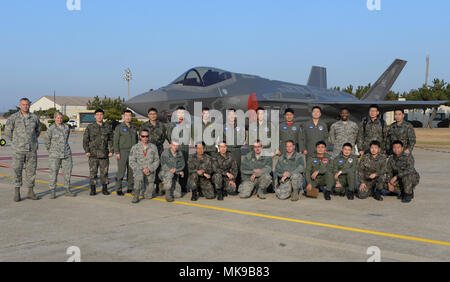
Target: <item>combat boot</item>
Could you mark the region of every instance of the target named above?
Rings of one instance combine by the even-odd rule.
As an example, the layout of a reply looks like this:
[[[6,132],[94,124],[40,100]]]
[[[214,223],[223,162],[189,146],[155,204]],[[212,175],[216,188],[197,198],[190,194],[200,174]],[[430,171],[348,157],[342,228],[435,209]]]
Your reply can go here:
[[[66,188],[65,192],[65,196],[70,197],[74,197],[77,195],[71,191],[70,188]]]
[[[107,189],[107,184],[103,184],[102,189],[102,194],[105,195],[110,195],[110,193]]]
[[[374,191],[374,197],[373,195],[374,199],[376,199],[378,201],[383,201],[383,197],[381,195],[381,191],[377,189]]]
[[[327,190],[327,191],[324,192],[324,196],[325,200],[329,201],[330,199],[331,201],[330,193],[331,195],[331,192]]]
[[[56,193],[55,189],[51,189],[50,194],[50,199],[56,199]]]
[[[347,199],[350,200],[354,200],[354,192],[349,190],[347,193]]]
[[[133,191],[133,196],[132,203],[138,203],[140,200],[140,190],[137,189]]]
[[[257,197],[260,199],[266,199],[265,195],[264,194],[264,190],[259,188],[258,187]]]
[[[411,202],[411,201],[413,198],[413,194],[406,194],[405,192],[403,199],[402,198],[402,203],[407,203]]]
[[[166,196],[165,198],[167,202],[173,202],[174,200],[174,196],[172,191],[167,191]]]
[[[91,185],[90,188],[90,196],[95,196],[96,194],[96,186],[95,185]]]
[[[192,192],[191,201],[197,201],[198,199],[197,191],[196,189],[194,190],[193,188]]]
[[[39,199],[36,195],[33,190],[33,188],[29,188],[28,195],[27,193],[27,198],[33,200],[37,200]]]
[[[299,199],[299,194],[298,189],[293,189],[293,191],[291,193],[291,201],[298,201]]]
[[[217,193],[217,200],[222,201],[223,201],[223,191],[222,190],[218,190]]]
[[[222,190],[222,193],[223,197],[227,197],[228,196],[228,192],[226,190]]]
[[[164,195],[163,184],[162,182],[158,184],[158,196],[162,196]]]
[[[15,202],[19,202],[21,200],[20,193],[20,187],[15,187],[15,193],[14,200]]]
[[[122,188],[121,181],[119,184],[117,177],[116,179],[116,195],[119,196],[124,196],[124,193],[122,192]]]

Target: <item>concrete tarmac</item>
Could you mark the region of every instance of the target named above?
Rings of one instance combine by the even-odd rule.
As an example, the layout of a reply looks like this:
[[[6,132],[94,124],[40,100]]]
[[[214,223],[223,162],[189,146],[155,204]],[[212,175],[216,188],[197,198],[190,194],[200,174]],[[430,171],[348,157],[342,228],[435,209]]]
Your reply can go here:
[[[83,177],[88,175],[88,159],[82,155],[75,156],[72,183],[77,194],[76,198],[64,197],[61,187],[56,200],[49,199],[48,188],[47,158],[43,157],[38,160],[36,191],[42,200],[34,201],[25,199],[18,203],[13,202],[12,169],[0,166],[0,261],[66,261],[71,256],[65,253],[68,247],[75,246],[79,248],[81,261],[273,261],[277,262],[298,261],[367,261],[371,256],[367,249],[373,246],[379,248],[381,261],[450,261],[450,152],[445,150],[431,150],[415,149],[414,154],[421,181],[416,190],[415,199],[409,204],[403,204],[394,197],[386,197],[382,203],[371,199],[349,201],[345,198],[333,197],[331,201],[325,201],[322,194],[316,199],[301,197],[299,202],[277,200],[274,194],[268,194],[266,201],[255,198],[241,199],[235,196],[229,196],[223,201],[201,199],[197,202],[190,202],[190,193],[172,203],[167,203],[162,196],[152,200],[143,200],[138,204],[131,204],[131,196],[119,197],[113,193],[107,197],[101,194],[89,196],[88,179]],[[71,138],[72,153],[82,153],[81,134],[74,134]],[[11,147],[0,147],[0,162],[10,166],[12,161],[4,158],[11,156]],[[114,179],[117,165],[115,159],[111,159],[109,177]],[[38,154],[48,154],[41,144]],[[22,187],[21,196],[26,196],[27,189]],[[114,191],[114,182],[110,181],[110,191]],[[60,175],[58,183],[63,183]]]

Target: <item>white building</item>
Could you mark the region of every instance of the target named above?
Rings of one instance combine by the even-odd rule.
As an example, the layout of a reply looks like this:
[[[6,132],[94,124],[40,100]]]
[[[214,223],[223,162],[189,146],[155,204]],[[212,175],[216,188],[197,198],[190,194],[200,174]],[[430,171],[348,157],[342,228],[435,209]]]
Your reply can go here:
[[[54,96],[43,96],[35,102],[30,106],[30,112],[42,110],[47,110],[56,107],[56,109],[66,115],[71,119],[77,119],[79,112],[87,112],[87,107],[88,101],[93,101],[94,97],[65,96],[56,96],[54,102]]]

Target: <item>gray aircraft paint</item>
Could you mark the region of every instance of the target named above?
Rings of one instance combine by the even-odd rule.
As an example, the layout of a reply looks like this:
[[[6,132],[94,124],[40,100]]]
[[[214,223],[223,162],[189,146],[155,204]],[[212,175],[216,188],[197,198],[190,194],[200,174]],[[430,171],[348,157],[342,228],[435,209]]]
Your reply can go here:
[[[317,105],[323,108],[323,119],[328,123],[334,122],[337,118],[340,108],[345,107],[349,108],[352,120],[359,121],[366,116],[370,105],[375,104],[379,105],[381,113],[392,110],[397,107],[408,109],[437,107],[450,101],[387,101],[383,100],[407,62],[396,59],[361,100],[350,94],[339,91],[307,85],[302,85],[268,79],[253,75],[234,73],[210,67],[198,67],[190,69],[177,79],[182,83],[173,83],[154,91],[150,91],[139,95],[127,101],[125,105],[142,115],[146,116],[149,108],[154,107],[163,115],[171,114],[178,106],[184,106],[189,113],[194,113],[194,102],[202,102],[203,106],[218,110],[223,112],[230,107],[243,110],[245,113],[249,108],[249,98],[257,99],[257,105],[266,109],[278,109],[282,115],[287,107],[295,110],[296,121],[303,121],[311,118],[311,108]],[[206,84],[199,73],[208,69],[213,73],[224,74],[229,78],[208,86],[198,86]],[[324,79],[324,68],[314,69],[309,78],[323,85]],[[183,85],[187,80],[191,81],[196,80],[197,85]]]

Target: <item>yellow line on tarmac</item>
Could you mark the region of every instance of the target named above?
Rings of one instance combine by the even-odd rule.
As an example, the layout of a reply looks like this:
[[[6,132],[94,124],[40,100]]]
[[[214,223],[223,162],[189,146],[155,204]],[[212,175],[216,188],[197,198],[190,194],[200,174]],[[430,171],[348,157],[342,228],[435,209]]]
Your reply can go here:
[[[258,217],[278,220],[299,223],[310,225],[354,232],[374,235],[394,238],[413,241],[435,244],[439,245],[450,246],[450,242],[434,240],[416,237],[393,234],[362,229],[342,226],[322,223],[310,221],[289,218],[256,213],[237,210],[217,207],[213,206],[190,203],[177,201],[175,201],[170,204],[179,204],[187,206],[199,207],[204,208],[238,214],[248,215]],[[86,190],[90,188],[79,186],[72,186],[72,187]],[[36,180],[36,182],[41,183],[47,184],[50,183],[46,181]],[[164,202],[167,200],[163,199],[155,198],[151,200],[154,200]],[[0,174],[0,177],[7,177],[12,178],[12,176]],[[63,186],[63,184],[57,183],[58,186]],[[124,195],[133,196],[128,193]]]

